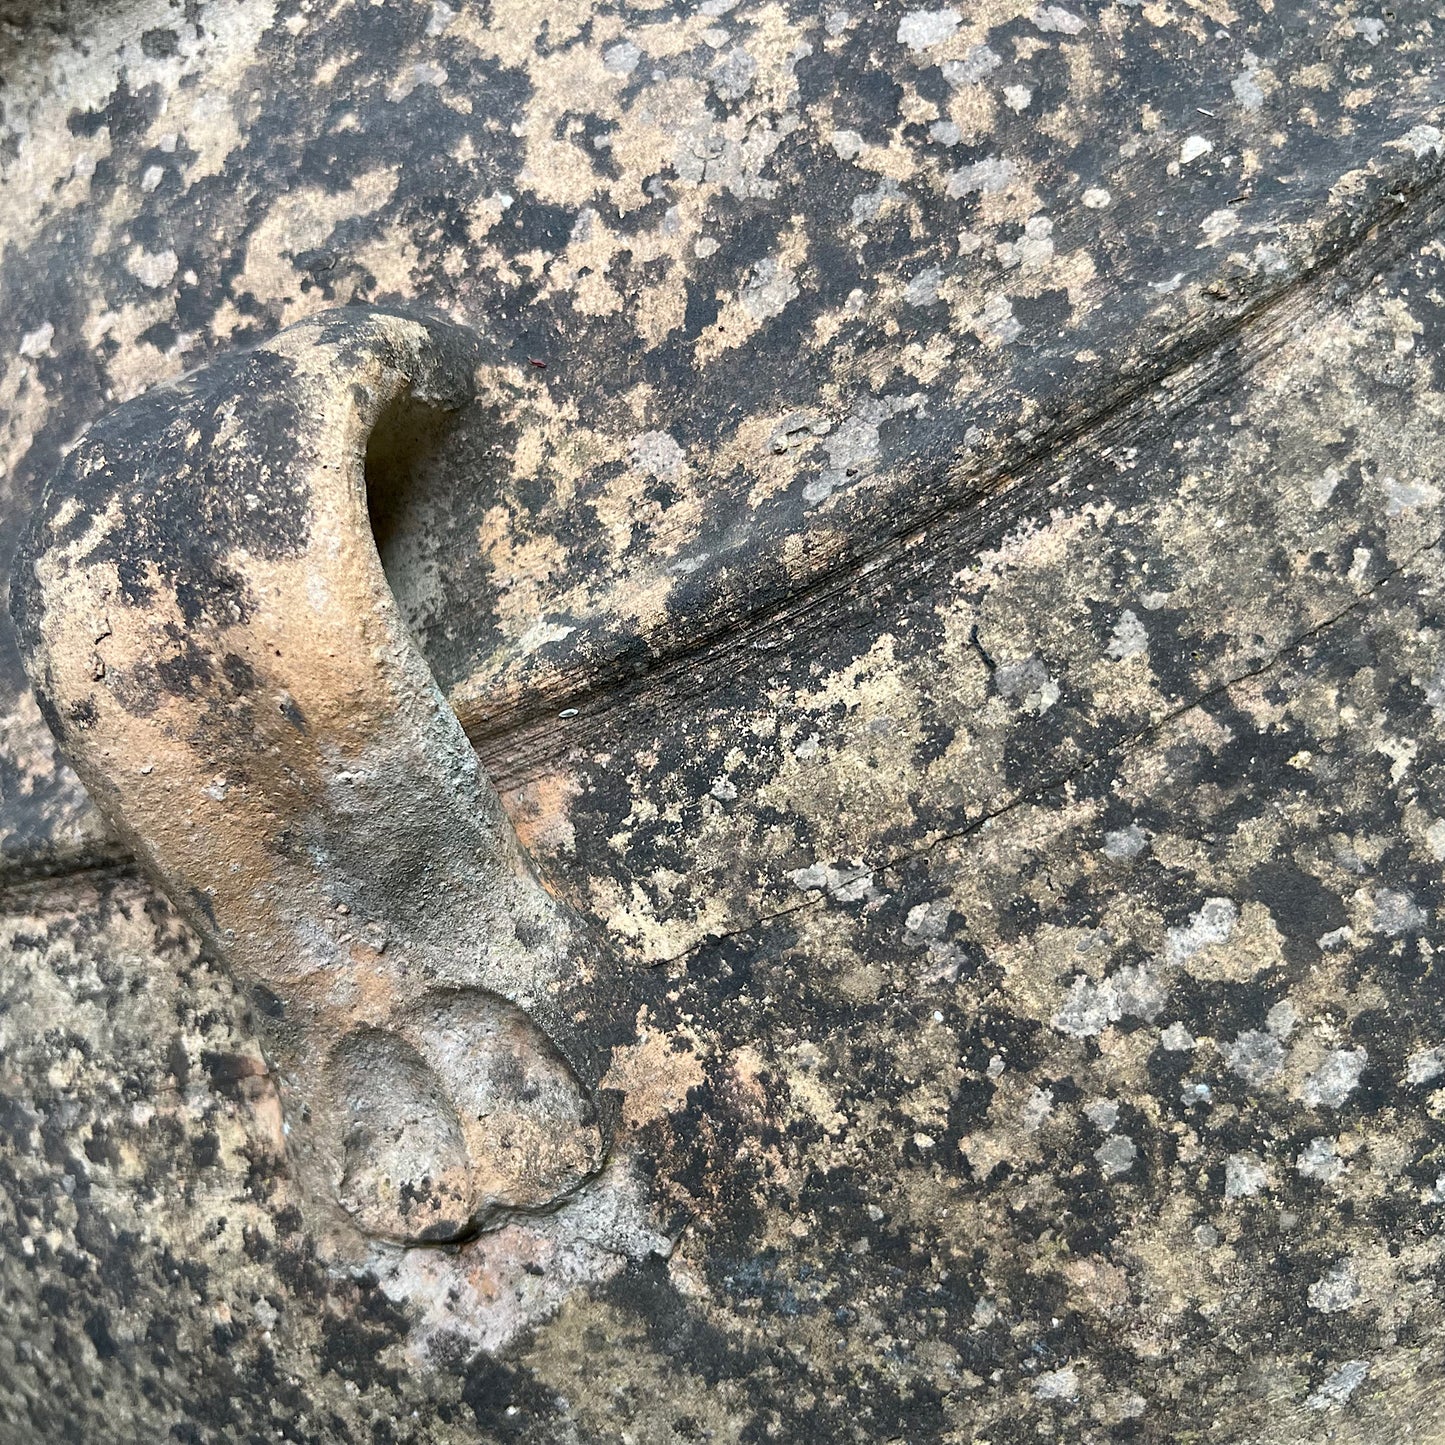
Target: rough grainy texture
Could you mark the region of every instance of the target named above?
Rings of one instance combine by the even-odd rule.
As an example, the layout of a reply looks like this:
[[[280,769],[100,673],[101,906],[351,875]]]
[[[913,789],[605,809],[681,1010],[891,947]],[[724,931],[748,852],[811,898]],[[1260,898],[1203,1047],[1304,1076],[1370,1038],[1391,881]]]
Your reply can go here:
[[[6,1143],[0,1150],[0,1416],[8,1439],[619,1442],[1420,1441],[1442,1435],[1445,1008],[1434,972],[1445,857],[1445,663],[1441,142],[1430,73],[1441,21],[1423,7],[987,5],[954,11],[743,4],[685,11],[569,5],[120,8],[94,21],[86,48],[29,34],[29,67],[5,95],[5,159],[6,471],[17,516],[79,430],[115,399],[337,301],[425,302],[491,339],[478,408],[377,525],[393,585],[533,854],[629,963],[630,1011],[603,1082],[624,1092],[617,1148],[648,1163],[647,1198],[557,1223],[517,1298],[482,1258],[459,1280],[447,1251],[394,1252],[347,1279],[316,1259],[275,1141],[276,1100],[239,997],[131,871],[11,888],[0,1031]],[[115,858],[16,692],[3,814],[14,875]]]

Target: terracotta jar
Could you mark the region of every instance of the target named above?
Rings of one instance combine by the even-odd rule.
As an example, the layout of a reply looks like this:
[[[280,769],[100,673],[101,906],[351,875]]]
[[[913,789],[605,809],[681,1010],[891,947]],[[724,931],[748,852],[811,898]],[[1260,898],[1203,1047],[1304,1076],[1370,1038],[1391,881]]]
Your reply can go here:
[[[12,578],[0,684],[0,1442],[672,1445],[1406,1441],[1438,1436],[1445,1233],[1445,999],[1437,973],[1445,857],[1445,337],[1438,8],[1187,0],[988,4],[467,0],[15,0],[0,5],[0,549]]]

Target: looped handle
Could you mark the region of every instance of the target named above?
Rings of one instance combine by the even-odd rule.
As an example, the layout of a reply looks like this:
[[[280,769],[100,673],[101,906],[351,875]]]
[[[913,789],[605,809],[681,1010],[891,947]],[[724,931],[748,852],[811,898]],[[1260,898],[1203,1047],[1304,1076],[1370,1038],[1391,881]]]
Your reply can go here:
[[[309,1191],[371,1234],[405,1243],[459,1239],[510,1210],[543,1208],[601,1167],[606,1131],[594,1094],[602,1069],[580,1002],[605,960],[578,918],[543,888],[456,718],[402,621],[378,555],[367,514],[366,457],[435,442],[474,396],[477,338],[457,326],[394,312],[346,308],[317,316],[121,406],[90,429],[59,470],[21,547],[10,603],[42,712],[94,798],[187,918],[252,989],[270,1063],[280,1078],[294,1163]]]

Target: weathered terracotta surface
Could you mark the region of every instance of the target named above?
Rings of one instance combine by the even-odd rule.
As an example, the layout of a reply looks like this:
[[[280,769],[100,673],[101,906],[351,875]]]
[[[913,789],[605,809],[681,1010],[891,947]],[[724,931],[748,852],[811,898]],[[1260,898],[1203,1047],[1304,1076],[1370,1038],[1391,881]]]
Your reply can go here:
[[[7,95],[5,301],[10,505],[22,519],[65,445],[112,403],[297,317],[349,299],[430,305],[487,338],[476,414],[420,469],[381,539],[393,589],[550,883],[613,941],[631,1001],[603,1082],[623,1091],[618,1146],[650,1161],[646,1192],[539,1237],[519,1295],[483,1254],[462,1281],[430,1250],[348,1280],[318,1259],[276,1140],[277,1102],[241,1000],[86,813],[24,693],[15,693],[5,808],[13,878],[87,862],[90,872],[10,887],[0,1035],[5,1101],[0,1397],[9,1437],[455,1441],[1406,1441],[1440,1434],[1442,1001],[1434,974],[1445,843],[1441,612],[1439,135],[1432,74],[1439,22],[1427,8],[1004,6],[930,13],[742,5],[694,11],[552,7],[116,10],[81,56],[37,29],[22,36],[27,82]]]

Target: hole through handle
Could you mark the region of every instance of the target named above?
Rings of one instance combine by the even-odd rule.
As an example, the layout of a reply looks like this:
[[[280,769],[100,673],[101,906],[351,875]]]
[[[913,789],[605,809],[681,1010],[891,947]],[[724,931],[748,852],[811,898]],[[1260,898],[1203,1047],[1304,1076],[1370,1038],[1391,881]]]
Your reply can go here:
[[[48,723],[97,803],[186,917],[251,990],[270,1066],[279,1078],[294,1169],[333,1221],[400,1244],[459,1240],[516,1210],[544,1209],[598,1170],[606,1151],[607,1120],[596,1091],[604,1061],[587,1000],[611,967],[605,950],[574,913],[542,886],[473,750],[403,622],[383,570],[368,513],[367,471],[392,476],[415,448],[436,446],[473,395],[478,339],[464,328],[400,312],[347,308],[322,314],[126,403],[92,426],[54,476],[18,554],[10,602],[27,668]]]

